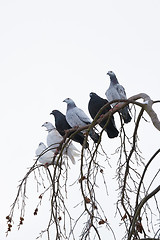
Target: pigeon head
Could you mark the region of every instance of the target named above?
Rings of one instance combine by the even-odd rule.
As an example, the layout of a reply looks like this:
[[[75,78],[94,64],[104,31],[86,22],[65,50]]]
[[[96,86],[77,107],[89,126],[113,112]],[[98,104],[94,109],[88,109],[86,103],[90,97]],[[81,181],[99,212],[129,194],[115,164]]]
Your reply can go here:
[[[70,103],[75,102],[70,98],[65,98],[67,99],[63,100],[63,102]]]
[[[45,149],[46,147],[46,145],[42,142],[40,142],[38,146]]]
[[[90,98],[94,98],[97,97],[97,94],[93,92],[92,92],[89,94]]]
[[[42,141],[41,143],[40,141],[39,146],[41,146],[45,145]]]
[[[54,116],[60,111],[56,110],[53,110],[50,114],[50,115],[54,115]]]
[[[51,131],[51,130],[55,129],[55,128],[52,123],[48,122],[45,122],[42,126],[42,127],[46,127],[47,129],[47,131]]]
[[[115,76],[115,75],[113,71],[109,71],[108,70],[107,75],[111,76],[109,77]]]
[[[71,98],[67,98],[62,102],[66,102],[69,107],[75,107],[76,106],[74,102]]]
[[[107,75],[111,76],[110,77],[111,82],[116,84],[117,82],[118,84],[118,81],[114,72],[113,71],[109,71],[108,70]]]

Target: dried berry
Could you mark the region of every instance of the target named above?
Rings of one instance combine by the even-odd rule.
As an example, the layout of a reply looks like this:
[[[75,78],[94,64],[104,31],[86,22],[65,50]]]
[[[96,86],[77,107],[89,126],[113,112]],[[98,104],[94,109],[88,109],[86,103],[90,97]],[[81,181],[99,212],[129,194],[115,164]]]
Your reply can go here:
[[[87,204],[91,202],[91,200],[87,197],[85,197],[85,201]]]
[[[92,205],[94,209],[98,209],[96,205],[93,203],[93,205]]]
[[[126,212],[123,217],[120,219],[124,221],[127,217],[127,216]]]
[[[83,176],[79,179],[79,183],[80,183],[87,178],[84,176]]]
[[[136,223],[136,228],[138,232],[142,233],[143,229],[143,227],[141,223],[139,222]]]
[[[57,219],[60,221],[62,220],[61,216]]]
[[[38,209],[37,207],[34,212],[34,215],[37,215]]]
[[[105,223],[106,221],[105,222],[102,218],[99,222],[99,225],[101,225]]]

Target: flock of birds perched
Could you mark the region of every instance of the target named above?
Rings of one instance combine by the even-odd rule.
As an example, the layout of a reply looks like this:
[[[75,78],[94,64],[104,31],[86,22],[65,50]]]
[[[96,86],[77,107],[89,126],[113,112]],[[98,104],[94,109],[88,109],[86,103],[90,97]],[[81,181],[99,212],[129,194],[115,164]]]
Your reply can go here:
[[[57,155],[57,149],[62,141],[65,134],[68,129],[79,127],[83,127],[91,123],[90,119],[84,112],[84,111],[77,107],[74,101],[70,98],[66,98],[63,102],[67,103],[67,107],[66,116],[57,110],[53,110],[50,114],[54,115],[55,121],[55,127],[51,122],[46,122],[41,126],[46,127],[48,133],[47,138],[47,146],[41,141],[36,151],[37,160],[45,166],[52,164],[54,155]],[[94,119],[99,110],[106,104],[114,100],[127,99],[124,87],[120,85],[117,79],[115,74],[111,71],[107,73],[110,77],[110,85],[108,89],[105,94],[108,99],[103,99],[95,93],[91,92],[90,95],[90,99],[88,105],[88,109],[92,119]],[[67,155],[71,160],[74,165],[75,163],[75,157],[81,155],[79,151],[70,140],[63,150],[62,155]],[[118,136],[119,132],[116,127],[115,123],[114,116],[112,115],[107,125],[104,130],[105,130],[109,138],[114,138]],[[131,117],[129,113],[129,109],[128,105],[119,111],[125,123],[129,123],[131,121]],[[85,136],[84,137],[85,130],[77,133],[73,136],[72,140],[79,143],[83,145],[84,140]],[[89,132],[90,137],[96,144],[99,138],[99,134],[92,128]],[[117,103],[113,103],[111,108],[110,105],[103,110],[101,114],[103,115],[112,109],[112,107],[116,107]],[[101,128],[104,128],[107,120],[102,120],[99,124]],[[88,149],[88,141],[84,147]]]

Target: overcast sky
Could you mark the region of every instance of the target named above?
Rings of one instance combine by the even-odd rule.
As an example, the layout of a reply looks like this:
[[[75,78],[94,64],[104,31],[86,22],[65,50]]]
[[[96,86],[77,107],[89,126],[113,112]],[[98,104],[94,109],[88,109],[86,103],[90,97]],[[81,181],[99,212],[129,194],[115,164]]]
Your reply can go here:
[[[5,232],[7,228],[4,217],[9,213],[10,206],[14,199],[17,189],[18,181],[22,179],[27,170],[33,163],[36,148],[40,141],[45,141],[46,132],[40,126],[46,121],[53,121],[53,116],[48,115],[54,108],[66,113],[66,104],[62,101],[67,97],[74,99],[77,105],[88,114],[87,106],[89,99],[89,94],[92,90],[104,98],[109,84],[109,77],[105,74],[110,70],[114,71],[121,84],[125,87],[128,97],[141,92],[147,93],[154,100],[160,100],[159,87],[160,73],[159,69],[160,55],[160,0],[136,0],[132,1],[124,0],[81,1],[71,0],[52,1],[32,0],[24,1],[0,0],[0,72],[1,86],[0,90],[1,120],[0,128],[1,132],[1,172],[0,176],[1,188],[1,217],[0,222],[1,226],[0,239],[5,239]],[[14,227],[7,240],[34,239],[40,231],[36,219],[32,220],[34,206],[30,212],[30,216],[20,231]],[[158,149],[160,140],[159,133],[151,124],[146,123],[145,127],[142,126],[141,138],[146,140],[142,147],[149,149],[143,154],[149,157]],[[160,118],[159,104],[155,108]],[[113,149],[115,144],[112,140],[112,145]]]

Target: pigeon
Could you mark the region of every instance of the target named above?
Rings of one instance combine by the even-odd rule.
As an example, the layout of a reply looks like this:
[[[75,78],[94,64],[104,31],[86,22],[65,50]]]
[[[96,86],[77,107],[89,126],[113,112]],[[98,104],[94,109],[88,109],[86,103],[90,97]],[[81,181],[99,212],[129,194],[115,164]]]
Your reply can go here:
[[[55,120],[55,124],[57,131],[61,134],[59,135],[63,136],[65,135],[65,131],[72,128],[68,123],[66,120],[66,119],[65,115],[61,113],[61,112],[57,110],[53,110],[50,114],[54,115]],[[79,144],[83,145],[84,139],[84,135],[80,132],[76,134],[75,134],[72,139],[73,140],[76,142],[81,143]],[[84,147],[87,148],[89,147],[88,143],[86,143]],[[72,131],[69,136],[73,133]]]
[[[107,100],[102,98],[95,93],[91,92],[90,95],[90,99],[88,105],[88,109],[90,114],[92,118],[93,119],[94,119],[99,110],[106,104],[109,102]],[[109,138],[114,138],[118,136],[119,132],[116,127],[115,123],[114,118],[115,117],[111,116],[109,121],[107,125],[104,130],[106,131]],[[106,113],[111,109],[110,105],[104,109],[101,114],[102,115]],[[98,124],[103,128],[104,127],[107,121],[107,119],[102,121]]]
[[[37,149],[35,153],[36,153],[36,157],[38,158],[39,162],[43,164],[44,165],[49,165],[51,164],[53,160],[54,154],[52,151],[47,149],[46,145],[42,142],[40,142]]]
[[[47,138],[47,142],[48,148],[56,154],[57,154],[57,148],[58,148],[60,143],[63,139],[63,138],[56,129],[53,125],[53,124],[49,122],[45,122],[42,126],[47,128],[48,133]],[[67,146],[65,146],[63,151],[62,153],[63,155],[67,155],[71,160],[74,165],[75,163],[75,157],[78,156],[76,157],[80,156],[79,150],[73,145],[71,141],[70,141]]]
[[[107,73],[110,77],[110,85],[108,89],[105,94],[106,94],[106,96],[109,102],[110,101],[118,99],[127,99],[126,93],[124,87],[121,85],[119,83],[117,79],[115,74],[111,71],[110,71]],[[124,121],[124,123],[129,123],[131,121],[131,117],[129,113],[129,109],[128,106],[125,106],[124,108],[120,110],[120,112],[122,115],[122,117]],[[112,105],[113,107],[118,103],[113,103]]]
[[[77,107],[72,99],[68,98],[67,98],[62,102],[66,102],[67,104],[66,119],[68,123],[71,127],[81,127],[85,126],[89,124],[91,124],[91,120],[89,118],[84,112],[84,111]],[[99,136],[92,128],[89,133],[89,135],[95,143],[97,143],[99,138]]]

